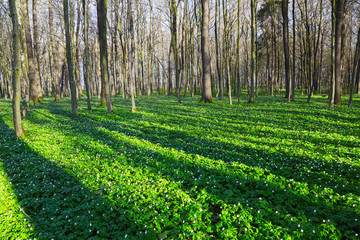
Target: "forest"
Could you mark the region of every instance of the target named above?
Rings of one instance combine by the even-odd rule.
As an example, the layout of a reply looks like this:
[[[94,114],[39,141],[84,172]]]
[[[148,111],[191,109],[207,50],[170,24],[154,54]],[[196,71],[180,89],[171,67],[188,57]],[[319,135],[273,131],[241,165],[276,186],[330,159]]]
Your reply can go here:
[[[360,1],[354,0],[83,0],[0,0],[0,239],[328,239],[360,239]]]

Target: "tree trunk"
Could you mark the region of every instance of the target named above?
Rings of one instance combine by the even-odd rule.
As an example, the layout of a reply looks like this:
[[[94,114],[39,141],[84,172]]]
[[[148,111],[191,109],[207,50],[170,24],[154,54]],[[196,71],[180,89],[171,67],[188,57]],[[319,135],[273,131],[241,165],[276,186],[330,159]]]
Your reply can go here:
[[[83,7],[84,27],[84,35],[85,53],[85,57],[84,66],[85,64],[84,71],[84,80],[86,88],[87,98],[87,104],[88,110],[91,110],[91,100],[90,85],[89,81],[90,77],[90,55],[89,51],[88,34],[88,27],[89,15],[88,17],[89,11],[89,4],[86,0],[82,0],[83,2]]]
[[[336,0],[335,13],[335,66],[335,93],[334,104],[337,105],[341,105],[341,66],[342,52],[341,48],[342,30],[342,24],[344,16],[344,10],[345,0]]]
[[[212,103],[213,101],[211,87],[211,62],[210,51],[209,28],[209,23],[210,13],[209,4],[209,0],[201,0],[202,12],[202,19],[201,38],[201,42],[202,64],[202,69],[203,71],[202,76],[203,84],[202,97],[201,101],[205,103]]]
[[[83,95],[81,83],[80,74],[80,24],[81,16],[80,18],[81,12],[81,1],[83,0],[78,0],[77,7],[77,18],[75,38],[75,54],[74,58],[75,66],[75,71],[74,73],[76,77],[77,93],[79,99],[82,99],[82,95]]]
[[[36,72],[35,64],[35,60],[33,48],[33,44],[31,34],[29,17],[28,6],[28,0],[24,0],[23,9],[24,19],[25,36],[26,40],[26,44],[28,56],[28,73],[30,84],[30,99],[34,102],[34,106],[35,108],[37,102],[39,102],[39,94],[38,89],[37,80],[35,76]]]
[[[214,1],[216,2],[215,11],[215,41],[216,59],[217,73],[218,77],[219,89],[219,100],[222,100],[223,98],[222,78],[221,73],[222,73],[220,60],[219,57],[219,50],[218,31],[218,1]]]
[[[107,53],[108,55],[107,49],[108,51],[107,44],[107,20],[106,22],[107,16],[107,0],[97,0],[98,25],[99,37],[100,57],[101,77],[102,87],[102,91],[105,93],[101,95],[103,96],[105,95],[105,99],[108,113],[113,113],[112,105],[111,100],[111,96],[109,84],[108,73],[108,58]],[[103,97],[102,100],[103,102]]]
[[[150,84],[151,84],[153,80],[152,65],[152,0],[148,0],[150,1],[150,19],[149,40],[148,57],[148,69],[147,86],[147,97],[149,100],[150,96],[150,92],[151,94],[150,88]]]
[[[291,88],[290,88],[292,92],[291,95],[291,100],[294,101],[295,99],[295,89],[296,69],[296,24],[295,7],[295,0],[293,0],[293,8],[292,12],[293,20],[293,58],[292,75],[292,79]]]
[[[171,61],[172,47],[172,43],[171,43],[169,48],[168,65],[168,76],[169,74],[168,81],[168,95],[171,96],[172,96],[173,93],[171,92],[173,91],[172,88],[172,72]]]
[[[256,32],[255,26],[256,3],[256,0],[251,0],[251,79],[250,96],[249,103],[250,103],[254,102],[255,94],[254,90],[255,86],[256,77],[255,60],[256,62],[255,46],[255,30]]]
[[[354,55],[354,60],[352,73],[351,82],[350,93],[350,97],[348,107],[351,108],[352,106],[353,95],[355,83],[355,79],[359,68],[360,60],[360,25],[358,31],[356,49]]]
[[[180,81],[179,62],[179,56],[178,49],[177,44],[178,46],[177,39],[177,4],[175,0],[170,0],[169,3],[170,10],[171,24],[170,22],[171,28],[171,41],[173,50],[175,69],[175,73],[176,91],[176,95],[178,99],[178,102],[181,103],[180,92]]]
[[[329,102],[329,108],[332,109],[334,108],[335,92],[336,82],[335,77],[336,79],[335,68],[335,35],[336,29],[335,31],[336,25],[336,19],[335,12],[336,4],[336,0],[332,0],[332,24],[331,43],[331,86]]]
[[[241,33],[240,14],[241,0],[238,0],[238,4],[237,19],[238,17],[237,24],[237,29],[238,33],[237,40],[237,101],[239,104],[240,98],[241,86],[241,82],[240,77],[241,79],[241,72],[240,55],[240,51]]]
[[[20,79],[21,61],[21,56],[20,51],[21,53],[20,30],[19,24],[20,10],[20,4],[19,0],[9,0],[9,5],[12,23],[13,25],[13,72],[12,76],[13,88],[13,119],[15,132],[17,137],[25,137],[25,133],[21,121],[20,103],[21,97],[21,83]]]
[[[133,13],[131,1],[128,1],[128,7],[129,21],[130,41],[130,58],[129,56],[130,62],[130,91],[132,106],[132,112],[136,112],[135,98],[134,97],[135,91],[134,87],[135,83],[135,39],[134,28]]]
[[[312,62],[311,64],[312,58],[311,44],[310,37],[310,26],[308,14],[308,5],[307,0],[305,0],[305,17],[306,37],[306,50],[307,56],[306,61],[307,65],[306,68],[307,73],[308,93],[308,97],[307,102],[310,102],[313,92],[313,83],[312,66]]]
[[[39,95],[39,98],[42,98],[42,80],[41,73],[40,50],[39,39],[38,34],[39,36],[38,29],[37,10],[37,1],[39,0],[33,0],[33,29],[34,45],[34,49],[36,65],[36,78],[37,78],[36,82]]]
[[[72,111],[72,116],[77,116],[78,114],[77,100],[76,89],[76,85],[74,77],[73,62],[72,56],[71,41],[70,31],[69,20],[69,7],[68,0],[63,0],[64,16],[65,27],[66,43],[66,53],[68,69],[68,74],[69,78],[71,95]]]
[[[291,90],[290,73],[289,44],[289,29],[288,24],[289,20],[288,15],[288,0],[282,0],[282,7],[283,27],[283,40],[284,48],[285,68],[285,79],[286,93],[285,97],[290,101],[291,93],[290,95]]]

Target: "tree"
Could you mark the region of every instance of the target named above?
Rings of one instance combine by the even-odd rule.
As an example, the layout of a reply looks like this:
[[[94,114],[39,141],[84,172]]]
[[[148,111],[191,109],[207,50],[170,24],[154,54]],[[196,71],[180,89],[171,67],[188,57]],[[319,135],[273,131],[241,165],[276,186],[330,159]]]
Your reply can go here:
[[[147,97],[149,100],[150,96],[150,85],[152,82],[153,77],[152,68],[152,18],[153,20],[152,13],[153,9],[152,4],[152,0],[148,0],[150,1],[150,22],[149,26],[150,28],[149,33],[149,37],[148,42],[149,40],[148,53],[148,69],[147,86],[146,90],[147,94]]]
[[[84,26],[84,34],[85,54],[85,59],[84,80],[86,88],[87,98],[87,102],[88,110],[91,110],[91,100],[90,85],[89,81],[90,75],[90,55],[89,51],[88,34],[88,15],[89,13],[88,8],[89,4],[88,4],[87,0],[83,0],[83,6]]]
[[[74,72],[73,67],[74,69],[73,62],[72,54],[71,41],[70,31],[69,20],[69,7],[68,0],[63,0],[64,20],[65,29],[66,45],[66,54],[68,70],[68,74],[69,78],[71,95],[72,111],[72,116],[77,116],[78,114],[77,100],[76,89],[76,85],[74,77]]]
[[[216,61],[217,73],[218,77],[219,91],[219,100],[221,100],[223,99],[223,95],[222,76],[222,70],[220,64],[219,48],[218,33],[218,5],[219,5],[218,1],[216,1],[215,12],[215,45]],[[240,3],[240,0],[239,1]]]
[[[202,77],[203,81],[202,102],[207,103],[211,103],[213,102],[211,86],[211,62],[210,51],[209,28],[210,11],[209,6],[209,0],[201,0],[202,8],[202,22],[201,41],[202,63],[202,68],[203,72]]]
[[[135,90],[135,40],[134,27],[133,12],[132,5],[132,1],[128,1],[128,15],[129,21],[130,41],[130,57],[129,55],[130,63],[130,91],[132,106],[132,112],[136,112],[135,97],[134,98]]]
[[[175,70],[176,93],[177,99],[178,97],[178,102],[181,103],[180,92],[180,79],[179,58],[178,48],[177,33],[177,4],[175,0],[170,0],[169,2],[170,14],[170,18],[171,38],[171,42],[172,50],[174,58]]]
[[[255,60],[256,62],[255,45],[255,37],[256,39],[255,32],[256,30],[255,25],[255,21],[256,7],[257,1],[255,0],[251,0],[251,79],[250,96],[249,103],[250,103],[254,102],[255,92],[254,92],[256,77]]]
[[[56,51],[56,47],[54,41],[54,35],[53,16],[53,0],[49,0],[48,2],[49,20],[49,25],[50,35],[49,33],[50,48],[52,52],[51,55],[53,57],[49,58],[53,60],[52,62],[50,59],[50,64],[51,76],[52,80],[54,83],[55,101],[59,101],[60,99],[60,80],[58,76],[57,77],[58,71],[58,61]]]
[[[342,27],[344,15],[345,0],[336,0],[335,5],[335,66],[335,89],[334,104],[337,105],[341,105],[341,70],[342,58],[341,53],[342,55],[342,48],[341,44],[342,38]]]
[[[100,57],[101,79],[102,86],[102,90],[104,93],[105,98],[106,102],[107,110],[108,113],[113,113],[109,83],[108,74],[108,60],[107,33],[107,0],[97,0],[97,13],[99,37]],[[103,103],[103,97],[102,99],[102,105]]]
[[[293,6],[292,4],[293,10],[292,8],[293,26],[293,61],[292,72],[292,76],[291,91],[291,98],[294,102],[295,96],[295,89],[296,71],[296,23],[295,8],[295,4],[296,0],[293,0]]]
[[[284,48],[285,68],[285,78],[286,92],[286,96],[285,96],[290,102],[291,93],[290,95],[291,90],[290,73],[289,75],[290,69],[289,49],[289,29],[288,24],[289,20],[288,15],[288,0],[282,0],[282,6],[283,26],[283,42]]]
[[[231,106],[232,102],[232,94],[231,85],[230,58],[230,54],[229,31],[229,27],[228,10],[227,1],[223,0],[222,0],[223,6],[223,18],[224,28],[223,32],[224,36],[223,40],[224,42],[224,48],[223,46],[224,52],[224,57],[226,72],[226,77],[227,91],[229,99],[229,103]]]
[[[30,84],[30,98],[33,102],[35,107],[37,102],[39,102],[39,91],[37,81],[40,79],[36,79],[35,75],[36,73],[35,63],[35,59],[33,47],[33,43],[31,34],[29,17],[28,6],[28,0],[24,0],[23,8],[24,20],[25,35],[28,58],[28,73]]]
[[[38,0],[33,0],[33,5],[32,3],[33,11],[33,40],[36,65],[35,67],[36,71],[36,86],[38,90],[39,98],[42,98],[42,80],[40,70],[41,69],[40,54],[39,33],[38,29],[37,10],[37,5]]]
[[[25,137],[25,133],[21,121],[20,104],[21,94],[21,86],[20,77],[21,63],[21,59],[20,50],[21,52],[20,33],[19,21],[20,13],[20,4],[19,0],[9,0],[9,5],[10,11],[13,27],[13,73],[12,77],[13,87],[13,119],[16,136],[21,137]]]

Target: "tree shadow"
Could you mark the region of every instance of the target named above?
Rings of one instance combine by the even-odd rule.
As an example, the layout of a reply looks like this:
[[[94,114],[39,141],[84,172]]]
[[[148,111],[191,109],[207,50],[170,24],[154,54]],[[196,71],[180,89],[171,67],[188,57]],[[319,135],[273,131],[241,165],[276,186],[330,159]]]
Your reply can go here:
[[[7,175],[14,190],[16,192],[19,209],[25,213],[25,217],[31,224],[34,229],[31,236],[40,239],[120,239],[129,234],[141,236],[140,231],[144,230],[143,226],[135,224],[134,220],[128,210],[135,206],[125,200],[118,199],[118,203],[126,203],[127,208],[122,208],[119,204],[115,205],[106,197],[107,186],[103,185],[97,190],[90,185],[86,186],[82,182],[83,176],[71,170],[73,168],[68,164],[60,165],[40,155],[35,151],[25,142],[16,138],[12,129],[0,118],[0,129],[3,145],[1,146],[0,159]],[[82,175],[93,174],[89,171]],[[116,184],[120,185],[123,183],[119,182]],[[17,238],[16,235],[11,237]]]
[[[142,128],[130,126],[123,122],[112,122],[108,117],[106,121],[99,122],[96,118],[83,115],[76,121],[80,121],[71,131],[74,137],[80,134],[89,136],[94,140],[102,143],[119,154],[123,154],[125,148],[129,158],[133,159],[130,164],[139,169],[146,169],[171,181],[178,182],[183,190],[190,194],[194,199],[198,199],[202,188],[212,196],[206,200],[209,205],[208,210],[212,212],[212,223],[216,225],[224,217],[219,201],[231,205],[241,203],[244,208],[254,216],[263,210],[261,218],[285,229],[291,237],[298,227],[299,223],[307,229],[308,233],[313,229],[321,229],[325,227],[322,221],[329,220],[331,225],[335,226],[335,231],[340,231],[339,236],[346,231],[358,232],[360,227],[358,223],[349,226],[349,220],[360,213],[345,207],[346,201],[339,197],[335,199],[326,198],[326,194],[318,199],[315,195],[316,191],[321,193],[322,189],[312,182],[312,176],[306,179],[299,179],[299,183],[292,181],[289,177],[295,178],[298,173],[299,169],[290,167],[291,172],[287,174],[282,170],[276,167],[268,170],[262,170],[250,156],[256,153],[266,155],[270,158],[280,158],[275,153],[259,153],[256,149],[246,148],[228,144],[228,148],[218,149],[216,143],[203,138],[196,138],[183,132],[156,127],[146,126]],[[66,118],[58,122],[65,127],[72,127]],[[225,151],[228,155],[228,160],[219,158]],[[312,164],[312,159],[305,159],[306,164]],[[202,142],[192,147],[191,142]],[[254,224],[263,224],[264,222],[258,223],[255,216]],[[239,234],[243,233],[243,228],[239,228]],[[122,134],[118,138],[112,134]],[[300,192],[302,188],[307,189],[306,192]],[[82,128],[82,123],[88,123]],[[206,161],[209,166],[202,163]],[[184,152],[183,156],[178,153]],[[86,146],[79,146],[86,149]],[[140,140],[141,144],[136,142]]]
[[[333,189],[334,193],[342,194],[351,194],[360,195],[359,185],[357,180],[360,167],[346,163],[331,161],[324,161],[320,159],[311,159],[295,153],[287,152],[283,149],[274,149],[280,144],[263,142],[249,138],[242,138],[237,136],[237,139],[251,144],[248,145],[237,145],[233,143],[227,142],[209,140],[200,134],[195,136],[183,130],[173,130],[162,127],[157,124],[151,125],[138,121],[134,127],[124,122],[114,122],[108,119],[101,122],[96,118],[89,115],[84,115],[80,117],[87,123],[91,123],[95,126],[104,127],[111,131],[118,131],[134,137],[148,141],[154,144],[160,144],[164,147],[173,148],[179,151],[183,151],[189,154],[200,155],[214,160],[233,161],[233,159],[237,159],[248,166],[264,168],[272,172],[273,174],[297,181],[308,183],[311,188],[322,188],[327,187]],[[355,154],[346,156],[357,159],[358,155]],[[248,136],[254,137],[255,133],[249,133]],[[263,150],[265,146],[270,146],[267,151]],[[327,154],[326,148],[322,154]],[[62,124],[68,124],[65,120]],[[252,156],[257,156],[256,160]],[[96,138],[96,134],[92,137]],[[345,184],[349,182],[353,184]],[[178,121],[183,121],[179,118]]]

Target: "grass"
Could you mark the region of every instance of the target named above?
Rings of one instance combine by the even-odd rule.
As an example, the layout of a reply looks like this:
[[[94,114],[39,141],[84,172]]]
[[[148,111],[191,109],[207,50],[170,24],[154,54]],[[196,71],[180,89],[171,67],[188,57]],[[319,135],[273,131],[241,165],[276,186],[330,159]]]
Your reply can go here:
[[[186,98],[179,105],[174,97],[152,96],[148,101],[145,96],[137,99],[137,113],[131,113],[131,102],[117,97],[113,100],[115,114],[109,114],[93,100],[93,111],[87,111],[85,100],[79,102],[80,116],[71,118],[70,99],[63,99],[60,103],[46,98],[37,109],[31,109],[28,118],[23,122],[28,138],[16,139],[11,125],[11,101],[0,100],[0,239],[281,239],[358,239],[360,231],[360,98],[354,98],[354,107],[336,106],[336,110],[329,110],[327,98],[314,97],[308,105],[305,97],[288,104],[283,98],[259,97],[254,104],[247,104],[244,97],[239,104],[228,105],[226,99],[210,105],[198,104],[198,98]]]

